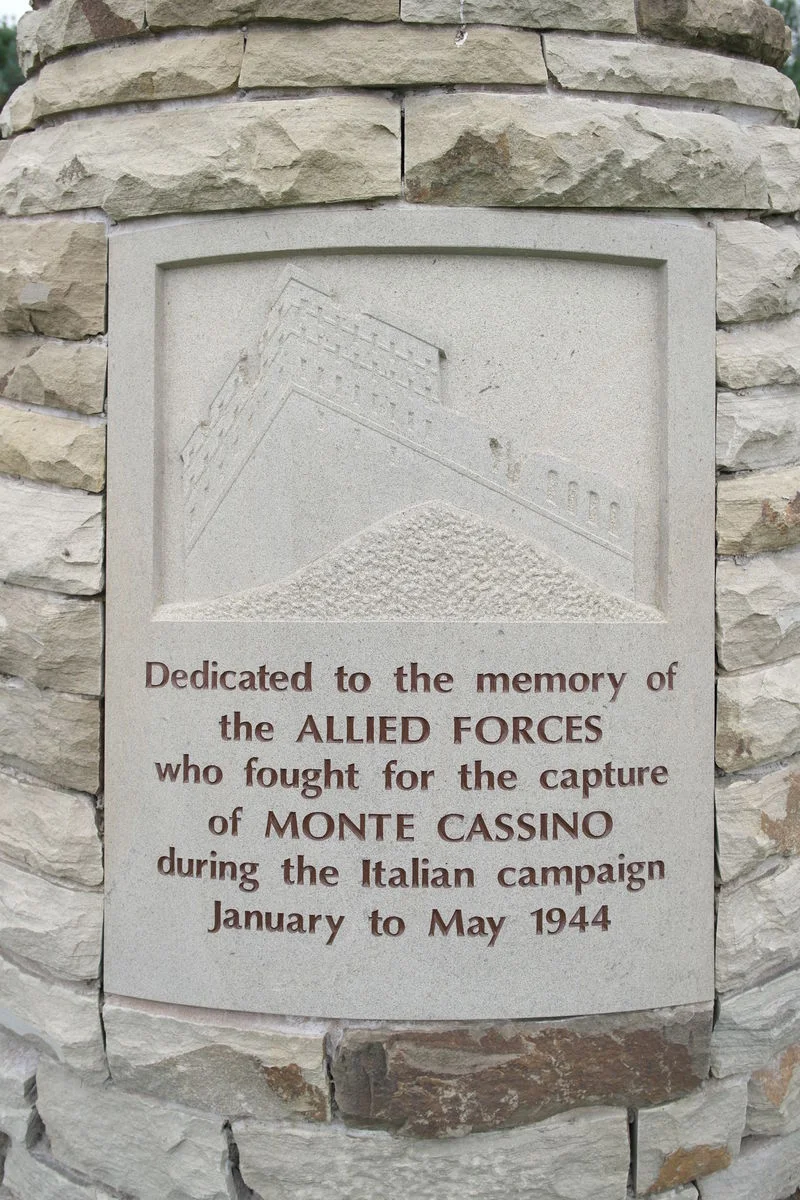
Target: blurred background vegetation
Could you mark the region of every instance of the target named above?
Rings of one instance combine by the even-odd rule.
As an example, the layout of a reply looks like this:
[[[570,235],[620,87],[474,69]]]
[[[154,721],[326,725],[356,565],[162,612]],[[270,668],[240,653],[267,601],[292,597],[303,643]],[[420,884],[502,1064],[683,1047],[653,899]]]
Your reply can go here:
[[[791,55],[783,69],[785,73],[792,79],[796,86],[800,87],[800,59],[797,55],[800,51],[800,0],[769,0],[770,4],[782,14],[787,25],[791,28],[793,35],[793,47]]]
[[[22,82],[23,78],[17,62],[16,49],[16,27],[4,20],[0,24],[0,106],[5,103],[8,96]]]

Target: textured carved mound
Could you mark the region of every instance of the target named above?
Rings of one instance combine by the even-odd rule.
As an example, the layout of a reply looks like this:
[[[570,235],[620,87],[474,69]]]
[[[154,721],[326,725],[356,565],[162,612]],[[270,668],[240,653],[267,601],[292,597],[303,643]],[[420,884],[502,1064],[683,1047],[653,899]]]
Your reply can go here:
[[[429,504],[405,511],[357,536],[275,587],[250,590],[209,603],[172,607],[164,612],[177,619],[281,620],[318,619],[335,620],[436,619],[537,621],[555,618],[571,621],[652,621],[653,610],[604,591],[582,574],[533,544],[473,515],[439,504]]]

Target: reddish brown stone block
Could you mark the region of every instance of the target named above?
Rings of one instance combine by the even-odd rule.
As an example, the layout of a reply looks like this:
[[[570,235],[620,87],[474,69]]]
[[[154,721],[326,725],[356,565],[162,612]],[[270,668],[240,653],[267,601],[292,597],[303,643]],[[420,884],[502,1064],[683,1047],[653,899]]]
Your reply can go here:
[[[595,1105],[654,1105],[678,1098],[698,1087],[708,1077],[712,1008],[708,1004],[645,1012],[558,1020],[420,1027],[401,1031],[389,1029],[346,1029],[334,1052],[332,1068],[336,1103],[344,1119],[352,1124],[391,1129],[410,1136],[435,1137],[513,1127],[540,1120],[565,1109]]]

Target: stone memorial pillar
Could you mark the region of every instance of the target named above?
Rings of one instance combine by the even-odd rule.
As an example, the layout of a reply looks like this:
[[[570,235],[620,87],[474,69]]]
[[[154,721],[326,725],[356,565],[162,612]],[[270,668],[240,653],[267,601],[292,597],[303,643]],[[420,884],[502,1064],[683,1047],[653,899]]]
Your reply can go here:
[[[17,1200],[624,1200],[627,1195],[710,1200],[785,1200],[800,1187],[800,147],[798,92],[781,73],[789,31],[763,0],[37,0],[18,28],[26,81],[3,110],[0,187],[0,1195]]]

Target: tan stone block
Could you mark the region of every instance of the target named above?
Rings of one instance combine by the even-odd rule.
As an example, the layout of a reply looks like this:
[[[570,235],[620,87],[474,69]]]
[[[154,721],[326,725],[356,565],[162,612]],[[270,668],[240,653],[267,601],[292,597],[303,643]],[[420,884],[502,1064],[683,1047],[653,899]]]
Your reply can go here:
[[[792,1200],[795,1189],[800,1187],[800,1132],[781,1138],[747,1138],[743,1141],[740,1155],[727,1169],[699,1182],[701,1200],[785,1200],[786,1196]]]
[[[73,985],[40,976],[0,957],[0,1025],[9,1026],[37,1046],[45,1045],[59,1060],[71,1065],[78,1070],[105,1077],[106,1071],[97,986],[87,984]]]
[[[344,23],[317,29],[297,26],[258,28],[249,33],[240,83],[242,87],[387,86],[423,84],[480,83],[546,84],[547,76],[539,35],[519,30],[473,27],[464,41],[456,39],[457,28],[418,27],[411,25],[348,25]]]
[[[29,75],[38,65],[38,29],[44,15],[43,10],[24,12],[17,21],[16,38],[17,55],[21,67],[25,75]]]
[[[411,201],[455,205],[626,207],[764,207],[768,201],[758,152],[739,125],[720,116],[584,100],[555,100],[551,97],[473,93],[409,98],[406,103],[406,158],[407,196]],[[0,165],[0,177],[8,173]]]
[[[58,791],[5,772],[0,772],[0,824],[3,829],[3,853],[5,857],[26,867],[31,871],[67,882],[88,887],[98,887],[103,881],[102,849],[95,817],[95,808],[90,796]]]
[[[37,1073],[38,1104],[54,1157],[64,1165],[125,1194],[134,1186],[139,1200],[230,1200],[226,1181],[227,1145],[221,1117],[208,1115],[123,1092],[112,1085],[89,1081],[64,1067],[43,1058]]]
[[[236,89],[244,52],[244,34],[231,30],[196,37],[135,41],[88,51],[81,55],[46,63],[37,77],[12,94],[0,120],[0,130],[7,136],[32,126],[44,117],[68,111],[115,104],[218,94]]]
[[[99,695],[102,690],[103,615],[101,603],[94,601],[79,600],[42,590],[0,584],[0,674],[23,677],[38,686],[87,695]]]
[[[718,485],[717,521],[718,553],[725,555],[755,554],[764,551],[781,550],[800,543],[800,466],[773,471],[762,471],[721,479]]]
[[[4,1182],[0,1197],[6,1192],[5,1200],[25,1200],[29,1197],[38,1200],[118,1200],[119,1194],[113,1195],[102,1186],[90,1181],[80,1180],[72,1173],[67,1174],[53,1158],[43,1148],[44,1143],[40,1142],[35,1147],[33,1153],[26,1149],[24,1143],[13,1145],[5,1161]]]
[[[104,226],[96,222],[81,222],[59,219],[50,221],[28,222],[4,221],[0,223],[0,332],[40,333],[70,339],[78,339],[102,332],[105,326],[106,266],[106,234]],[[0,158],[1,172],[9,157]]]
[[[29,337],[0,335],[0,397],[27,404],[69,409],[88,415],[101,413],[104,407],[107,352],[105,346],[81,343],[70,344]]]
[[[800,308],[800,236],[795,227],[774,227],[754,221],[733,220],[717,222],[717,316],[722,322],[758,321],[789,314]]]
[[[695,41],[727,52],[748,56],[778,67],[782,66],[791,49],[790,35],[779,12],[766,7],[761,0],[639,0],[639,27],[641,32],[683,42]]]
[[[287,19],[308,21],[347,20],[368,22],[397,20],[399,0],[147,0],[147,18],[150,28],[155,29],[183,26],[201,26],[205,27],[242,21]]]
[[[0,761],[56,785],[91,793],[98,791],[100,760],[100,714],[98,701],[60,692],[40,690],[22,680],[0,677],[0,726],[3,730],[3,739],[0,745]]]
[[[782,759],[800,751],[800,672],[797,658],[786,662],[736,675],[720,677],[718,681],[718,704],[716,760],[722,770],[731,772]]]
[[[717,333],[717,380],[723,386],[739,390],[769,385],[794,385],[800,382],[800,317],[794,316],[761,324],[736,326],[731,324]]]
[[[143,30],[145,25],[145,0],[52,0],[47,6],[22,19],[24,65],[29,68],[67,50],[97,42],[113,40],[132,36]]]
[[[800,1008],[796,1002],[800,991],[800,971],[792,971],[744,992],[719,996],[717,1017],[712,1037],[712,1073],[717,1077],[748,1073],[768,1066],[776,1056],[800,1041]]]
[[[105,483],[105,426],[97,424],[91,425],[79,419],[32,412],[6,404],[0,404],[0,472],[47,483],[94,492],[102,491]]]
[[[36,108],[37,80],[29,79],[13,91],[0,112],[0,136],[8,138],[21,131],[32,128],[35,124],[37,119]]]
[[[0,1133],[10,1137],[15,1142],[24,1142],[29,1132],[34,1115],[35,1095],[35,1075],[39,1054],[31,1044],[4,1029],[0,1029]]]
[[[110,1072],[117,1085],[195,1108],[218,1111],[227,1116],[251,1116],[272,1120],[294,1114],[316,1122],[330,1119],[329,1090],[326,1070],[324,1029],[289,1028],[256,1014],[226,1013],[110,997],[106,1001],[103,1012]]]
[[[721,664],[727,672],[762,665],[800,654],[800,549],[773,554],[763,554],[750,559],[722,560],[717,565],[717,652]]]
[[[515,1195],[530,1200],[567,1199],[618,1200],[625,1196],[629,1155],[626,1110],[601,1107],[578,1109],[552,1117],[531,1127],[483,1134],[470,1139],[452,1138],[433,1140],[394,1137],[386,1132],[345,1130],[339,1125],[300,1128],[245,1120],[233,1123],[243,1181],[265,1200],[315,1200],[326,1195],[354,1200],[401,1200],[508,1200]]]
[[[673,96],[760,107],[781,113],[789,123],[796,124],[800,110],[800,98],[792,81],[771,68],[755,63],[700,51],[648,43],[549,33],[543,38],[548,69],[562,87],[568,89]]]
[[[743,872],[774,856],[800,857],[800,761],[794,760],[789,766],[757,776],[739,776],[718,780],[715,792],[719,871],[722,882],[728,882]]]
[[[758,145],[769,201],[768,207],[772,212],[793,214],[800,206],[800,130],[771,126],[757,126],[752,128],[751,135]]]
[[[754,389],[743,395],[727,392],[719,392],[717,400],[717,466],[729,471],[754,470],[788,465],[800,460],[800,389],[778,389]]]
[[[398,194],[400,187],[399,104],[377,96],[356,95],[241,103],[127,115],[117,119],[110,139],[106,119],[90,118],[16,137],[0,164],[0,202],[9,214],[90,207],[103,209],[115,219],[174,212],[188,212],[367,199]]]
[[[633,0],[592,0],[591,5],[580,0],[401,0],[401,20],[412,22],[459,24],[463,23],[487,22],[544,29],[555,28],[623,33],[636,33],[636,20]]]
[[[79,492],[61,492],[29,483],[0,478],[0,579],[9,583],[81,595],[92,595],[101,591],[103,578],[103,523],[101,498]]]
[[[0,952],[29,968],[73,982],[96,979],[99,975],[102,934],[103,893],[64,886],[0,860]]]
[[[718,992],[741,991],[779,973],[800,965],[800,858],[792,858],[788,863],[748,881],[724,884],[720,892],[718,906],[716,949],[716,984]]]
[[[640,1110],[637,1116],[635,1138],[635,1188],[637,1196],[661,1193],[726,1168],[738,1154],[744,1129],[747,1103],[747,1079],[734,1077],[719,1081],[708,1082],[690,1096],[655,1108]]]
[[[433,1137],[474,1132],[530,1123],[581,1104],[615,1104],[633,1107],[673,1099],[694,1089],[706,1078],[712,1009],[707,1005],[638,1013],[557,1020],[461,1025],[407,1031],[346,1029],[337,1043],[331,1067],[339,1112],[349,1121],[396,1130],[408,1136]]]
[[[750,1080],[748,1092],[747,1133],[757,1135],[780,1136],[800,1129],[800,1042],[796,1042],[781,1052],[765,1067],[755,1072]]]

